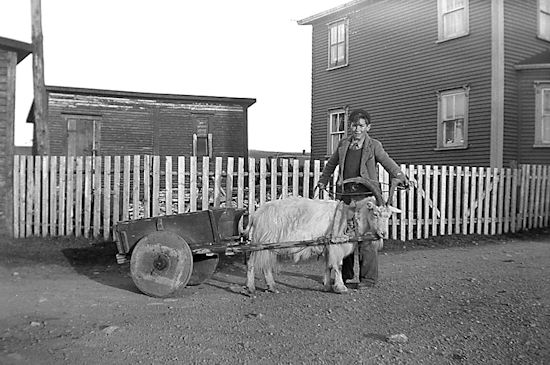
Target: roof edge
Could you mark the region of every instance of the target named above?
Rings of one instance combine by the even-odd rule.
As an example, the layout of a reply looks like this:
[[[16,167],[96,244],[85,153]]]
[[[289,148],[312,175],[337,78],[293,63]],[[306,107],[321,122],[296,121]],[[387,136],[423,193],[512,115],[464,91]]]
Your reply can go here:
[[[187,95],[175,94],[153,93],[137,92],[114,90],[66,87],[47,85],[46,90],[51,93],[66,93],[86,95],[90,94],[99,96],[116,97],[146,98],[151,99],[160,99],[164,100],[168,99],[177,100],[196,100],[206,102],[229,102],[241,105],[248,108],[256,102],[255,98],[224,97],[214,96]]]
[[[369,0],[355,0],[349,2],[316,14],[311,16],[297,21],[298,25],[310,25],[315,22],[325,17],[333,14],[340,11],[347,9],[365,2],[369,2]]]
[[[32,44],[27,43],[7,38],[3,37],[0,37],[0,48],[9,50],[10,51],[16,52],[17,56],[17,63],[19,63],[30,54],[32,53],[33,49]]]

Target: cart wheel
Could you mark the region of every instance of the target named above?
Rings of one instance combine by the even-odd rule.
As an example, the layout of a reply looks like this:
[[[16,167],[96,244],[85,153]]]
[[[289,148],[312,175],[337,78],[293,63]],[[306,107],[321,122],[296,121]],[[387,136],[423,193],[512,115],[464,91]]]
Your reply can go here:
[[[193,271],[190,279],[189,280],[188,285],[198,285],[209,279],[211,277],[215,270],[219,261],[219,257],[216,253],[214,256],[208,256],[200,254],[194,254],[193,257]]]
[[[132,278],[139,290],[148,295],[156,297],[167,297],[177,295],[177,290],[185,287],[190,279],[193,268],[193,257],[192,252],[187,243],[183,238],[174,233],[167,231],[156,231],[142,238],[136,245],[132,253],[130,266]]]

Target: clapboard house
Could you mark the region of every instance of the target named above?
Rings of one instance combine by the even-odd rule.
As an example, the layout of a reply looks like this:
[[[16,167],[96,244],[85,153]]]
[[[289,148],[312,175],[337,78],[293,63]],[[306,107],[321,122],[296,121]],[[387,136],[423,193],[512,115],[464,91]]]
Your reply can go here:
[[[0,152],[0,194],[0,234],[13,233],[13,167],[14,143],[15,105],[16,67],[19,62],[32,53],[32,45],[30,44],[6,38],[0,36]]]
[[[51,155],[88,156],[140,155],[217,157],[233,156],[246,158],[248,150],[248,108],[255,103],[255,99],[243,98],[145,93],[50,86],[47,86],[48,102],[48,110],[49,146]],[[34,114],[32,109],[27,120],[34,123]],[[37,142],[35,133],[34,147]]]
[[[370,134],[381,141],[386,149],[398,163],[441,164],[504,167],[519,163],[550,164],[550,0],[356,0],[301,20],[297,24],[312,26],[312,100],[311,145],[312,157],[317,159],[329,156],[341,138],[347,134],[347,115],[353,108],[365,108],[371,115],[373,125]]]

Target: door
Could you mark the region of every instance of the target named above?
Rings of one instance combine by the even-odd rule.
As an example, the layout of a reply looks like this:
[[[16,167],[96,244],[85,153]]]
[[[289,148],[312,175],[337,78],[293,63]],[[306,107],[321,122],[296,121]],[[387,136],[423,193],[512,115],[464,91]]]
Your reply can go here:
[[[93,156],[97,155],[99,142],[98,124],[94,118],[71,117],[68,120],[67,131],[68,129],[67,150],[67,154],[70,156]]]

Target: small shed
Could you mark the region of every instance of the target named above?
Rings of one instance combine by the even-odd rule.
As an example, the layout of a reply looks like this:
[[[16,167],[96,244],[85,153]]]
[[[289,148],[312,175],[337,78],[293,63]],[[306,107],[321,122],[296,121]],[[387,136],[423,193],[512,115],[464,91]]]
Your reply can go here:
[[[0,155],[0,196],[2,197],[0,201],[0,234],[13,234],[13,222],[11,222],[13,215],[13,166],[14,144],[15,97],[16,73],[16,66],[20,62],[32,52],[32,45],[30,44],[6,38],[0,37],[0,151],[4,151]]]
[[[248,108],[255,103],[256,99],[228,97],[163,94],[51,86],[46,86],[48,97],[48,121],[50,154],[55,155],[89,156],[104,155],[147,155],[174,156],[178,155],[220,157],[232,156],[237,157],[248,157]],[[34,123],[34,115],[32,107],[27,122]],[[36,152],[37,141],[35,133],[33,147]]]

